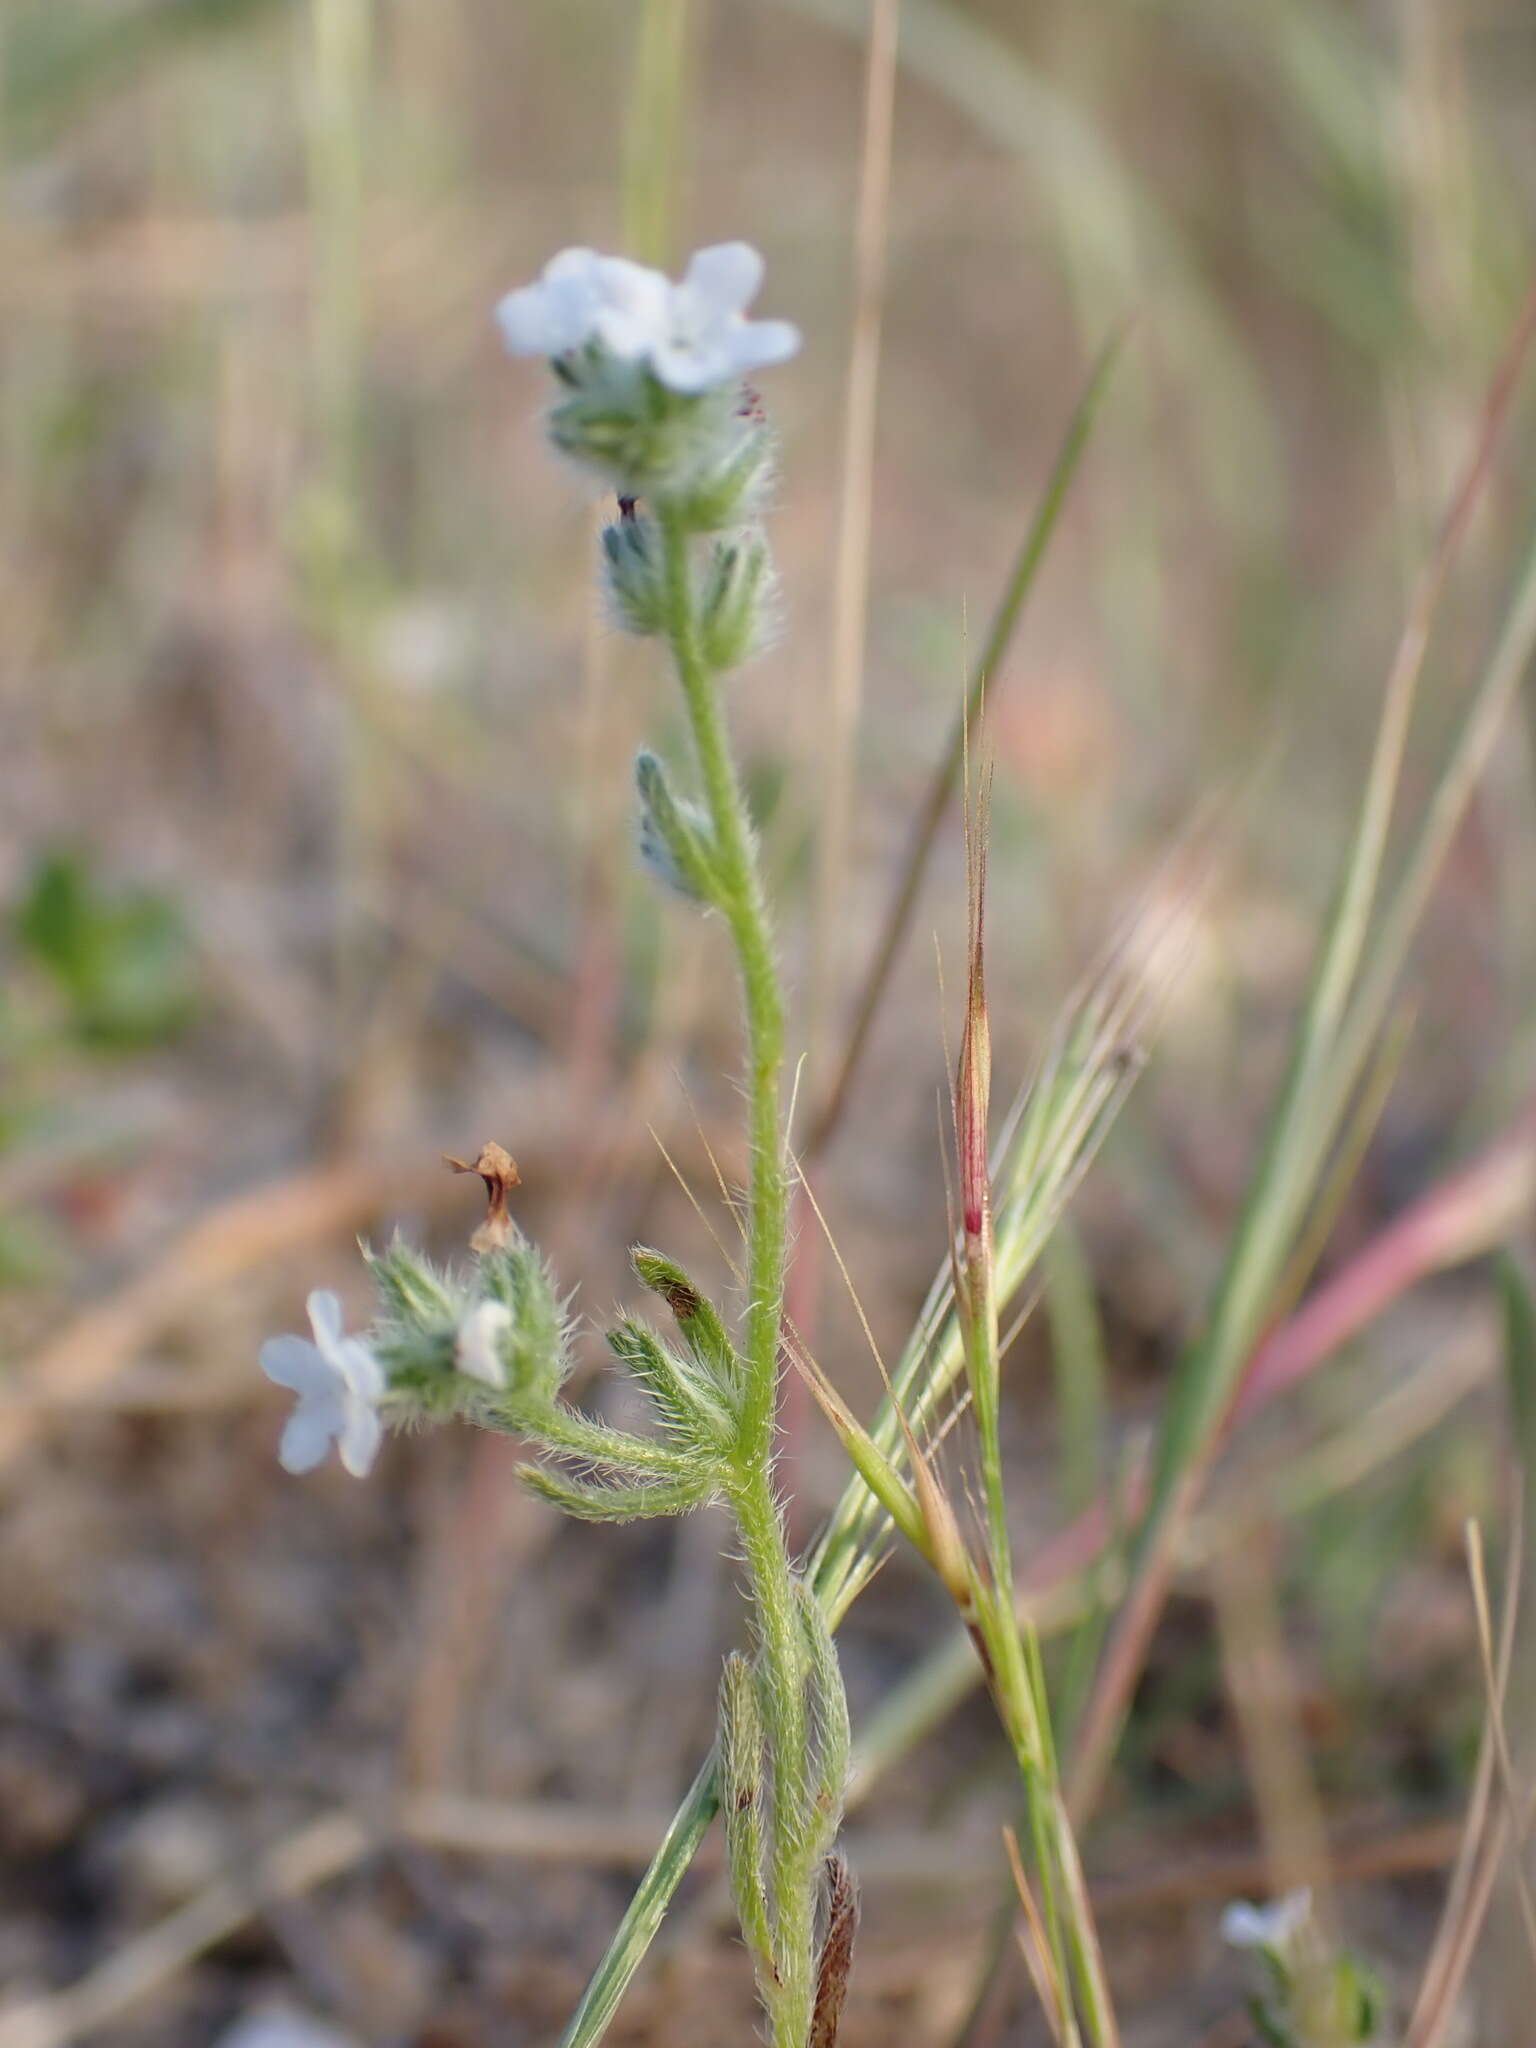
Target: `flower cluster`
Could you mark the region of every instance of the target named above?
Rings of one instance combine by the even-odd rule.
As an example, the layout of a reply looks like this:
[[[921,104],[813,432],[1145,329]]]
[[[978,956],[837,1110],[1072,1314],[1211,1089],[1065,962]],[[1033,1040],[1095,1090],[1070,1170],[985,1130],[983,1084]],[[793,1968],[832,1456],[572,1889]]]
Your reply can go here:
[[[655,269],[580,247],[566,249],[550,261],[538,282],[505,295],[496,312],[506,346],[512,353],[566,360],[592,348],[625,363],[641,363],[671,392],[693,396],[791,358],[801,345],[798,329],[783,320],[751,321],[744,314],[762,283],[764,264],[759,252],[742,241],[703,248],[693,256],[682,280],[675,284]]]
[[[654,1252],[635,1253],[636,1274],[671,1308],[682,1343],[670,1347],[645,1325],[628,1318],[608,1335],[610,1349],[647,1396],[661,1434],[647,1437],[611,1428],[568,1405],[561,1396],[570,1365],[567,1308],[540,1253],[505,1215],[492,1243],[481,1229],[474,1257],[460,1267],[438,1268],[402,1237],[365,1256],[375,1295],[375,1318],[362,1338],[345,1334],[338,1297],[318,1290],[308,1298],[313,1340],[284,1334],[261,1347],[262,1369],[297,1398],[280,1440],[280,1463],[295,1474],[316,1468],[334,1442],[346,1470],[362,1478],[374,1462],[386,1423],[461,1420],[516,1436],[578,1470],[543,1464],[523,1467],[523,1478],[544,1497],[580,1519],[613,1520],[684,1513],[716,1497],[740,1431],[738,1361],[724,1325],[681,1270]]]
[[[506,294],[496,312],[503,339],[510,352],[547,358],[563,394],[548,418],[549,437],[562,454],[608,481],[622,498],[672,507],[695,533],[717,530],[753,516],[771,471],[771,440],[742,379],[796,353],[799,331],[785,320],[750,320],[745,313],[763,278],[763,258],[747,244],[734,241],[697,251],[680,282],[630,260],[572,247],[553,258],[538,281]],[[626,631],[660,633],[659,587],[650,576],[657,555],[643,531],[615,533],[608,569],[614,614]]]
[[[376,1318],[364,1337],[345,1334],[339,1298],[325,1289],[311,1293],[307,1304],[313,1339],[286,1333],[263,1344],[259,1360],[265,1375],[297,1397],[280,1439],[279,1460],[290,1473],[305,1473],[321,1463],[334,1443],[346,1471],[363,1478],[374,1464],[387,1420],[457,1416],[507,1430],[530,1429],[557,1396],[567,1370],[564,1307],[537,1252],[518,1232],[502,1246],[486,1250],[462,1272],[439,1271],[401,1238],[380,1253],[365,1253],[376,1296]]]

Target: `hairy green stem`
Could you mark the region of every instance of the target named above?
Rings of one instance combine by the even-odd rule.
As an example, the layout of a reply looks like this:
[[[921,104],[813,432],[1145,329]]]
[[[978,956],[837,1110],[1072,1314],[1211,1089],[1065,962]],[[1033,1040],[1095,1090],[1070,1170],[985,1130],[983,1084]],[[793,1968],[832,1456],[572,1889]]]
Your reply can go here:
[[[686,521],[663,507],[660,511],[668,636],[685,702],[711,831],[712,896],[731,933],[739,968],[747,1041],[746,1071],[751,1167],[747,1222],[748,1296],[743,1347],[745,1378],[730,1495],[749,1573],[756,1618],[760,1712],[772,1771],[764,1876],[774,1950],[772,1983],[764,1985],[774,2048],[807,2048],[815,2000],[814,1920],[820,1849],[812,1818],[807,1647],[798,1585],[772,1483],[787,1200],[780,1098],[784,1043],[783,1008],[768,910],[747,807],[730,747],[717,680],[700,646]]]
[[[745,1346],[748,1377],[742,1420],[743,1460],[759,1463],[770,1455],[774,1425],[786,1227],[786,1180],[779,1115],[784,1026],[770,921],[745,800],[731,752],[716,683],[700,649],[689,571],[688,532],[679,515],[661,512],[669,634],[714,835],[720,909],[727,922],[737,954],[746,1024],[751,1178],[748,1219],[748,1303]]]

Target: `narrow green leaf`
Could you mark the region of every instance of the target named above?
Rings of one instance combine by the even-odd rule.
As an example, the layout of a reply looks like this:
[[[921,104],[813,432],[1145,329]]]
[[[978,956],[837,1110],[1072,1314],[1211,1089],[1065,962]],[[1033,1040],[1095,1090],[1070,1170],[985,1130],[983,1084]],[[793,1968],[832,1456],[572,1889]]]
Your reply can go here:
[[[519,1467],[519,1476],[528,1489],[571,1516],[588,1521],[619,1522],[684,1514],[703,1504],[714,1491],[712,1480],[638,1481],[630,1484],[573,1480],[547,1467],[532,1464]]]
[[[664,1300],[672,1313],[680,1333],[698,1367],[713,1381],[722,1396],[734,1407],[739,1396],[741,1367],[734,1345],[715,1307],[678,1264],[652,1249],[638,1247],[630,1254],[634,1270],[645,1286]]]
[[[1513,1448],[1523,1476],[1527,1517],[1536,1514],[1536,1305],[1526,1270],[1515,1256],[1507,1253],[1499,1260],[1498,1273],[1503,1302],[1506,1368],[1513,1433]]]
[[[692,1446],[684,1447],[638,1436],[600,1423],[562,1402],[544,1407],[535,1417],[518,1418],[528,1435],[543,1449],[625,1475],[642,1475],[649,1478],[688,1480],[698,1471],[699,1454]]]
[[[811,1808],[806,1821],[808,1843],[815,1843],[818,1856],[832,1846],[842,1814],[848,1776],[851,1736],[846,1693],[826,1616],[814,1594],[801,1582],[796,1587],[807,1648],[809,1706],[816,1750],[810,1782]]]
[[[772,1972],[773,1949],[763,1863],[764,1778],[766,1765],[765,1739],[754,1680],[748,1661],[738,1652],[727,1657],[720,1687],[719,1744],[728,1872],[743,1933],[759,1964]]]
[[[1004,662],[1079,467],[1124,341],[1120,331],[1099,352],[1067,425],[1053,465],[1018,548],[946,746],[914,822],[908,848],[885,921],[854,1008],[854,1018],[837,1073],[807,1139],[803,1156],[811,1162],[825,1149],[842,1118],[871,1031],[908,932],[934,845],[958,788],[964,761],[967,733],[976,729],[992,680]]]
[[[716,1386],[693,1366],[674,1355],[650,1330],[628,1318],[608,1333],[607,1342],[615,1355],[644,1388],[664,1426],[685,1444],[705,1444],[724,1450],[734,1439],[734,1419],[727,1409]]]
[[[716,1786],[716,1762],[713,1750],[696,1778],[657,1851],[561,2039],[560,2048],[593,2048],[602,2039],[628,1986],[658,1932],[673,1897],[719,1809]]]
[[[1062,1479],[1062,1504],[1070,1515],[1086,1509],[1100,1491],[1106,1403],[1105,1346],[1090,1267],[1075,1230],[1064,1220],[1047,1245],[1044,1262],[1045,1298],[1051,1333]]]

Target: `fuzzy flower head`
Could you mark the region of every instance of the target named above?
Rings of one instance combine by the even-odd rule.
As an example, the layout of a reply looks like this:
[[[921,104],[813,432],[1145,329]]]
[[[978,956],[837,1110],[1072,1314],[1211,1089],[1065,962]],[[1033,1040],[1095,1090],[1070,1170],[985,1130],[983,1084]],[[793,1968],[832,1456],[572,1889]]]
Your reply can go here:
[[[508,351],[563,360],[591,348],[621,362],[642,365],[666,389],[687,397],[736,383],[753,372],[790,359],[801,345],[799,332],[790,322],[748,320],[745,311],[761,285],[765,265],[758,251],[742,241],[705,247],[694,255],[681,282],[673,283],[657,270],[582,248],[567,249],[552,259],[537,282],[505,295],[496,312]]]
[[[1309,1920],[1312,1908],[1312,1896],[1309,1887],[1287,1893],[1261,1908],[1242,1901],[1230,1903],[1223,1913],[1220,1925],[1221,1938],[1232,1947],[1248,1950],[1263,1950],[1282,1955],[1288,1951]]]
[[[344,1333],[339,1297],[326,1289],[311,1292],[306,1303],[314,1341],[290,1334],[276,1337],[262,1345],[259,1364],[269,1380],[296,1393],[296,1404],[284,1427],[279,1448],[279,1462],[289,1473],[302,1474],[318,1466],[334,1441],[345,1469],[357,1478],[367,1475],[383,1437],[378,1405],[385,1391],[385,1378],[377,1359],[363,1342]]]

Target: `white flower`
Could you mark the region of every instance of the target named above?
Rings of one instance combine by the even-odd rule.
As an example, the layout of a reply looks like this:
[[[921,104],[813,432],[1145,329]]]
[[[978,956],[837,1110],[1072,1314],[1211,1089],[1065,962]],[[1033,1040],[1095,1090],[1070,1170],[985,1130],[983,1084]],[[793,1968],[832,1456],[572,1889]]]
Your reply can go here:
[[[279,1462],[290,1473],[305,1473],[320,1464],[334,1440],[346,1471],[359,1478],[367,1474],[383,1435],[377,1404],[385,1390],[384,1371],[364,1343],[344,1334],[341,1305],[335,1293],[320,1289],[310,1293],[306,1305],[315,1341],[285,1334],[265,1342],[260,1351],[260,1367],[271,1380],[297,1394],[296,1405],[284,1428],[279,1449]]]
[[[680,394],[695,395],[791,357],[801,345],[798,329],[786,321],[748,321],[744,311],[761,285],[764,267],[762,256],[746,242],[715,245],[695,253],[681,282],[674,285],[658,271],[581,248],[568,249],[551,261],[539,282],[506,295],[496,312],[509,351],[558,357],[595,341],[619,360],[645,362],[659,381]]]
[[[1312,1894],[1308,1887],[1282,1895],[1263,1908],[1235,1901],[1224,1910],[1220,1924],[1221,1938],[1231,1946],[1243,1949],[1265,1949],[1285,1952],[1311,1916]]]
[[[602,271],[605,260],[587,248],[575,247],[564,250],[550,261],[538,282],[505,295],[496,310],[506,348],[513,354],[560,356],[583,346],[592,338],[603,303]]]
[[[220,2037],[217,2048],[352,2048],[351,2039],[303,2013],[285,2005],[274,2005],[262,2008],[248,2015]]]
[[[747,321],[744,310],[760,288],[765,264],[757,250],[742,241],[702,248],[692,257],[682,282],[669,290],[665,328],[648,347],[650,366],[659,380],[678,393],[697,393],[791,358],[801,345],[799,331],[788,321]]]
[[[503,1302],[487,1299],[479,1302],[464,1316],[457,1333],[455,1351],[459,1370],[496,1390],[505,1389],[506,1369],[501,1350],[501,1340],[512,1323],[510,1310]]]

